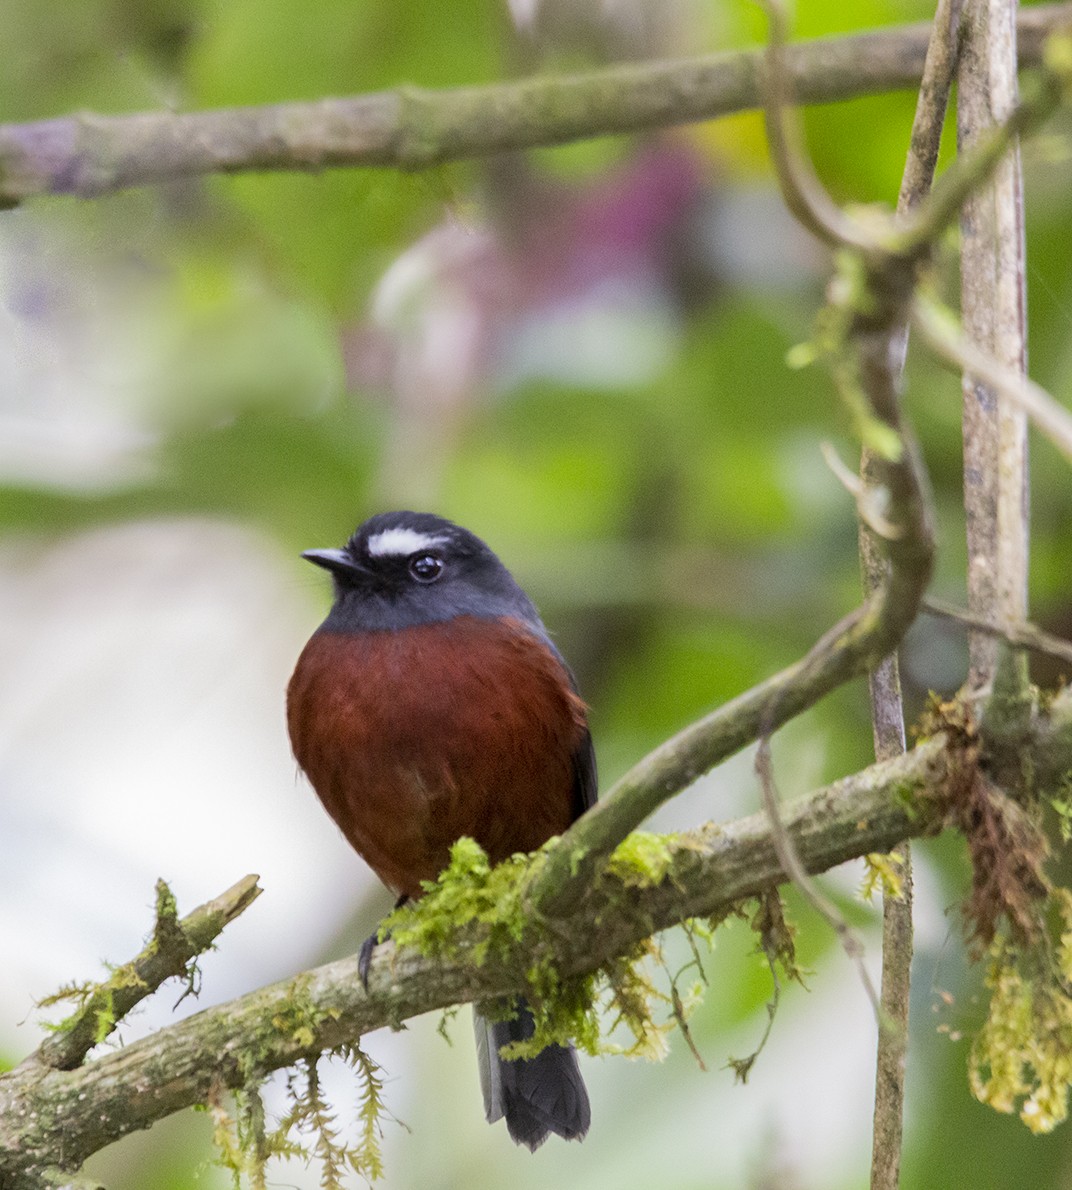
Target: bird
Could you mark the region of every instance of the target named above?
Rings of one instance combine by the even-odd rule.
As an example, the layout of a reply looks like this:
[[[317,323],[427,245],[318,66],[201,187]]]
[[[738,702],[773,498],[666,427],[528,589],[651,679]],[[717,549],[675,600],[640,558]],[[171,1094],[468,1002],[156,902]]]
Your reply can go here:
[[[449,863],[451,845],[463,835],[476,840],[494,864],[516,853],[534,851],[595,804],[598,776],[586,709],[573,676],[531,601],[493,551],[474,533],[433,513],[394,510],[364,520],[341,549],[308,549],[301,557],[331,573],[335,598],[329,613],[302,650],[287,689],[287,721],[294,757],[344,837],[402,903],[416,899]],[[550,1045],[532,1059],[503,1059],[502,1046],[533,1037],[534,1019],[528,1003],[518,996],[512,1019],[492,1021],[473,1010],[485,1113],[490,1124],[504,1117],[511,1139],[533,1151],[551,1135],[582,1140],[591,1124],[589,1100],[573,1046]],[[362,950],[361,976],[366,979],[375,933]]]

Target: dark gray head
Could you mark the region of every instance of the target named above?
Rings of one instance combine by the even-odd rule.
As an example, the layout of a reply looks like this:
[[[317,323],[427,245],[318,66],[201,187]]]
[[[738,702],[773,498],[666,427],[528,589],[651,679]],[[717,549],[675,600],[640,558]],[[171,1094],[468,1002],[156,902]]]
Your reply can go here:
[[[471,532],[433,514],[399,511],[380,514],[361,524],[343,549],[308,550],[301,556],[331,572],[335,589],[335,604],[323,626],[327,631],[350,632],[397,630],[416,625],[444,621],[462,615],[489,618],[509,616],[522,620],[546,641],[547,633],[532,603],[489,547]]]

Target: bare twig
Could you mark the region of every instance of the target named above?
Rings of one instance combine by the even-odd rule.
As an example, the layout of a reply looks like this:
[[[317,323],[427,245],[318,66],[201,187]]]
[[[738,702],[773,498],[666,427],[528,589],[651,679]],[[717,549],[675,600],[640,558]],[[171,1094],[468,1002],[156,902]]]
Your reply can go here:
[[[821,241],[832,247],[850,245],[863,248],[871,247],[871,239],[855,221],[847,217],[821,184],[803,147],[803,137],[796,113],[790,106],[793,101],[787,61],[787,23],[784,8],[779,0],[760,0],[768,15],[769,35],[763,75],[764,115],[769,147],[776,174],[786,205],[801,224]]]
[[[871,1170],[871,1190],[896,1190],[900,1183],[913,943],[913,890],[911,849],[906,841],[892,853],[901,875],[900,897],[883,890],[882,970],[880,1027],[877,1039]],[[917,207],[932,187],[957,54],[961,0],[939,0],[927,53],[896,211],[902,217]],[[903,754],[907,743],[897,653],[892,653],[871,671],[869,682],[875,756],[880,762]],[[866,521],[859,532],[864,593],[870,593],[881,583],[886,562]],[[891,334],[891,369],[903,376],[909,329],[904,325]],[[865,482],[873,480],[876,459],[866,447],[861,457],[861,475]]]
[[[866,484],[859,475],[851,471],[842,461],[831,443],[824,441],[819,446],[828,467],[836,478],[854,499],[859,520],[876,536],[883,540],[890,540],[899,535],[900,529],[885,518],[880,507],[879,490]]]
[[[928,45],[910,140],[910,145],[898,198],[898,212],[913,210],[930,191],[933,184],[949,96],[958,58],[960,12],[963,0],[939,0]]]
[[[1059,660],[1072,663],[1072,642],[1049,633],[1030,622],[996,624],[943,600],[928,596],[922,602],[922,610],[930,615],[958,623],[972,630],[1000,639],[1017,648],[1024,649]]]
[[[615,67],[583,75],[438,91],[411,87],[351,97],[193,113],[155,112],[116,116],[81,115],[0,127],[0,204],[12,205],[39,194],[89,196],[200,175],[254,171],[308,171],[332,167],[381,166],[420,169],[458,160],[615,133],[635,132],[703,120],[759,107],[762,50]],[[931,25],[924,23],[848,37],[823,39],[786,48],[790,89],[799,103],[832,102],[919,84]],[[1019,17],[1021,64],[1038,64],[1045,36],[1072,17],[1072,5],[1065,3],[1027,8]]]
[[[1072,460],[1072,413],[1036,382],[998,361],[961,333],[955,319],[939,302],[921,290],[914,297],[912,311],[912,324],[941,361],[957,372],[966,372],[1025,412],[1037,429],[1068,457]]]
[[[902,1149],[913,939],[913,880],[911,850],[906,840],[892,851],[893,862],[898,865],[900,896],[883,891],[882,964],[879,1021],[876,1062],[871,1171],[871,1190],[895,1190],[899,1186]],[[874,717],[876,741],[880,739],[881,723],[892,723],[891,735],[898,726],[903,734],[903,714],[897,717],[893,708],[900,705],[899,675],[895,658],[889,658],[871,676],[872,705],[879,708]]]

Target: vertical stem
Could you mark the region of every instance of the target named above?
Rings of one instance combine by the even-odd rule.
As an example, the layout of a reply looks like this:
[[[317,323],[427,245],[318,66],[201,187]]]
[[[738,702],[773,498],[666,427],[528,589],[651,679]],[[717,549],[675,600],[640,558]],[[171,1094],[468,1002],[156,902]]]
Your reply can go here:
[[[880,997],[882,1016],[877,1043],[870,1190],[897,1190],[900,1182],[913,940],[913,893],[910,845],[903,843],[892,853],[902,876],[902,898],[883,895],[882,963]],[[870,684],[876,759],[883,760],[904,751],[904,730],[897,657],[891,656],[871,673]]]
[[[990,388],[968,375],[963,378],[964,420],[964,472],[968,551],[968,602],[971,613],[997,624],[1027,619],[1028,490],[1026,417]],[[976,192],[964,207],[961,222],[962,319],[967,336],[990,355],[1021,374],[1026,373],[1026,308],[1022,180],[1018,145],[1012,149],[988,186]],[[1009,114],[1017,99],[1015,0],[965,0],[964,37],[958,75],[958,146],[963,151]],[[969,684],[976,689],[993,679],[999,641],[975,632],[970,638]],[[1020,687],[1026,686],[1026,657],[1020,654]]]
[[[905,842],[892,853],[901,866],[902,898],[883,896],[883,916],[881,997],[882,1018],[877,1045],[870,1190],[896,1190],[900,1182],[913,942],[913,884],[910,846]],[[898,200],[898,212],[906,212],[918,204],[931,188],[956,61],[961,0],[938,0],[914,118],[910,144]],[[905,728],[897,654],[891,655],[871,672],[869,683],[875,754],[880,762],[905,751]],[[881,582],[884,562],[873,533],[861,524],[860,553],[864,589],[869,594]],[[903,373],[907,343],[907,328],[891,342],[895,367]],[[860,467],[863,480],[870,483],[875,462],[866,450]]]
[[[876,1057],[870,1190],[896,1190],[899,1185],[903,1131],[904,1097],[908,1033],[911,961],[913,948],[911,851],[906,841],[891,853],[900,864],[903,896],[899,899],[884,893],[880,1001],[881,1008]],[[869,684],[876,760],[882,761],[905,751],[905,728],[897,657],[895,653],[881,662],[869,675]],[[880,581],[884,562],[873,533],[861,524],[860,549],[864,588],[869,594]],[[865,456],[861,470],[866,482],[873,461]]]

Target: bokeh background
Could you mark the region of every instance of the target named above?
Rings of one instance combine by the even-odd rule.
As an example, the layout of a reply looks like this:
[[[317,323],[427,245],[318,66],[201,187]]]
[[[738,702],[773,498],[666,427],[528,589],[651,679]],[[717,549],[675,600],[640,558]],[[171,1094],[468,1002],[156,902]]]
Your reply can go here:
[[[613,139],[412,175],[376,170],[198,180],[83,202],[38,199],[0,217],[0,1061],[17,1062],[41,1036],[34,999],[134,954],[150,923],[154,879],[165,876],[187,910],[253,871],[267,890],[204,962],[203,1006],[356,949],[390,901],[340,839],[297,772],[284,736],[283,691],[294,657],[328,605],[326,578],[297,560],[300,549],[341,543],[361,518],[393,505],[435,509],[484,535],[537,600],[590,701],[604,787],[666,735],[790,661],[859,598],[853,507],[819,454],[826,438],[854,465],[848,422],[821,371],[787,369],[786,350],[809,335],[828,264],[780,207],[756,116],[639,139]],[[586,1060],[595,1124],[583,1146],[550,1143],[533,1157],[484,1124],[466,1011],[443,1042],[434,1017],[366,1042],[388,1073],[387,1187],[843,1188],[867,1184],[874,1026],[863,990],[828,929],[789,893],[809,989],[786,989],[771,1040],[746,1086],[735,1086],[725,1061],[752,1051],[763,1031],[771,980],[743,923],[723,927],[704,963],[710,987],[692,1022],[705,1073],[678,1038],[663,1064]],[[761,12],[742,0],[618,0],[83,0],[77,5],[5,0],[0,119],[273,102],[412,84],[450,86],[635,57],[703,52],[759,42]],[[1068,1127],[1042,1139],[973,1102],[965,1085],[966,1040],[982,1018],[981,972],[965,960],[957,910],[967,871],[956,838],[917,847],[919,897],[904,1187],[1072,1186]],[[1027,148],[1032,373],[1061,399],[1072,399],[1072,171],[1067,120]],[[915,99],[902,93],[808,111],[807,136],[822,178],[841,201],[893,201]],[[913,352],[907,398],[933,477],[942,538],[936,592],[963,602],[958,383]],[[778,734],[774,756],[787,798],[868,763],[871,747],[865,688],[857,682]],[[90,1168],[114,1190],[225,1186],[211,1162],[208,1117],[191,1112],[100,1153]],[[1032,599],[1035,618],[1053,631],[1072,631],[1068,530],[1072,499],[1065,466],[1044,442],[1034,448]],[[729,762],[658,816],[662,828],[735,817],[758,807],[750,755]],[[928,689],[955,690],[965,670],[959,633],[923,619],[907,640],[903,667],[912,714]],[[796,36],[821,36],[930,17],[925,0],[808,0],[795,15]],[[878,909],[859,900],[859,865],[824,879],[878,961]],[[354,1126],[357,1087],[345,1069],[328,1078],[341,1126]],[[168,988],[123,1031],[128,1039],[173,1018]],[[295,1163],[273,1167],[274,1186],[315,1186],[318,1174]],[[682,943],[668,937],[671,967],[688,961]]]

